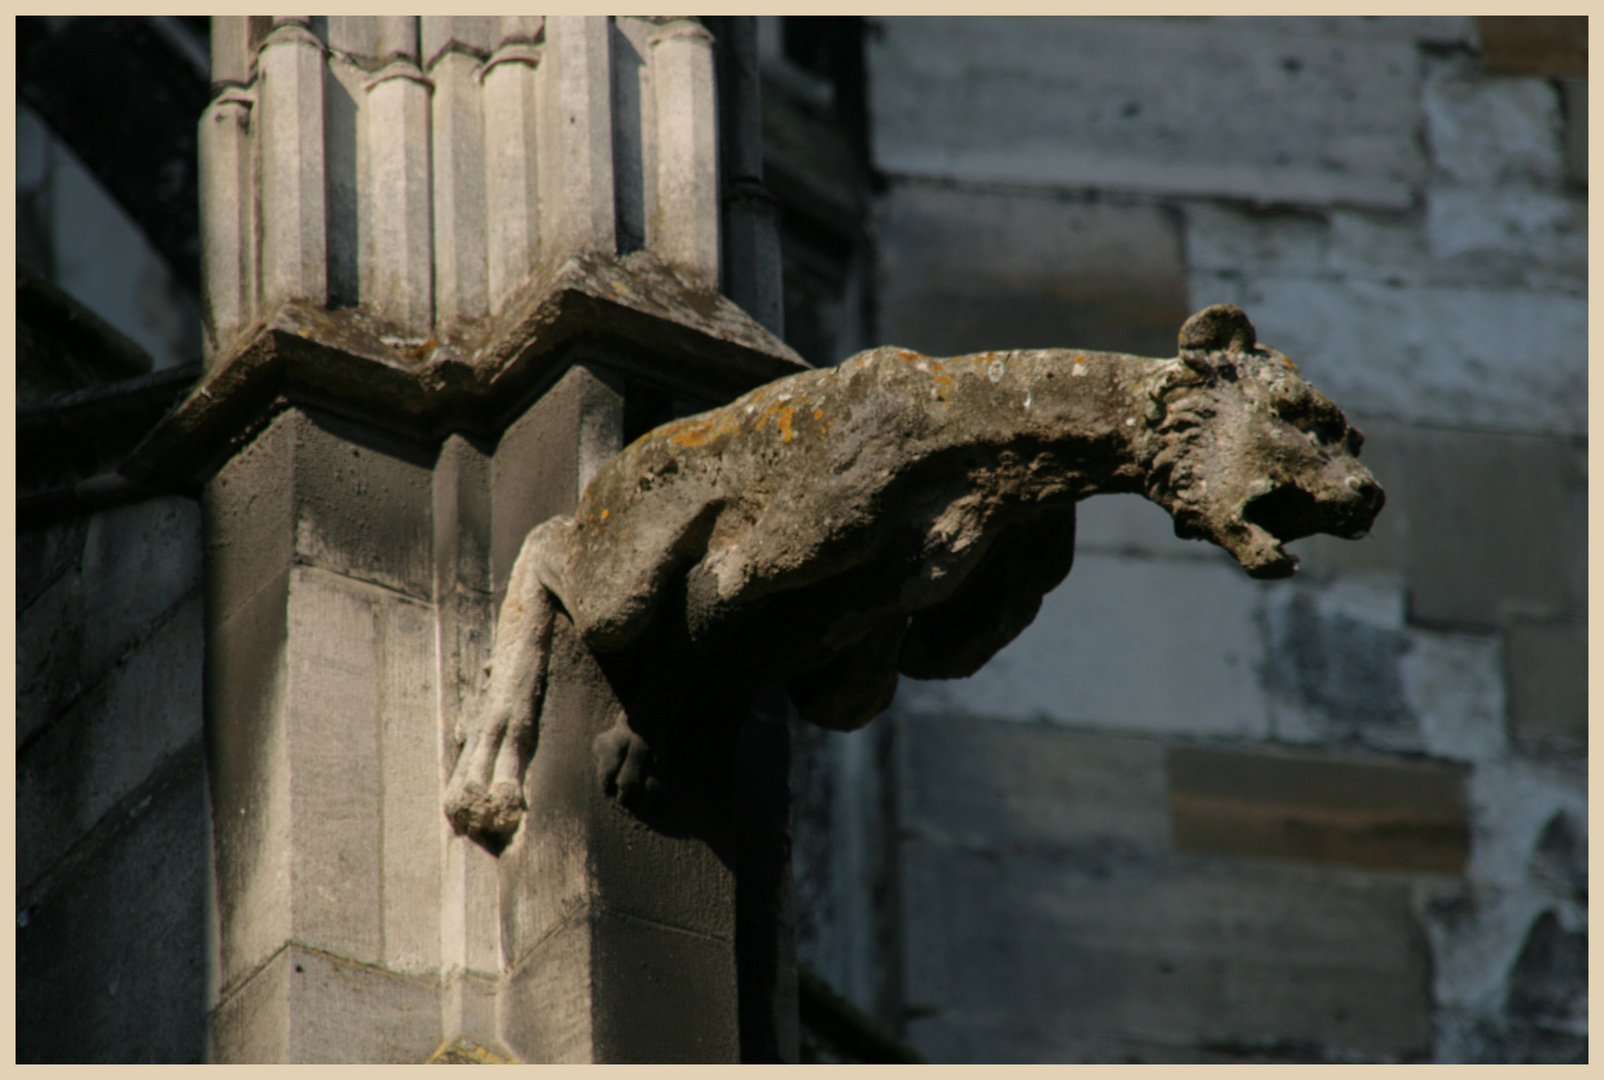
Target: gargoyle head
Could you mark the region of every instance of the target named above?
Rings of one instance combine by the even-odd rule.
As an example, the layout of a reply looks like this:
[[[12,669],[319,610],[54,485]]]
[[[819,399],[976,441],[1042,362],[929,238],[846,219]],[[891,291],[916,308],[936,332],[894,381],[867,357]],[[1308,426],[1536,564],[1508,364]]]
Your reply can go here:
[[[1385,495],[1370,472],[1356,460],[1364,437],[1329,399],[1305,382],[1284,354],[1257,345],[1255,330],[1243,311],[1231,305],[1214,305],[1190,317],[1180,331],[1180,362],[1171,368],[1154,395],[1150,429],[1156,437],[1147,477],[1147,495],[1171,512],[1178,537],[1208,539],[1229,551],[1252,577],[1284,577],[1294,572],[1298,560],[1282,544],[1320,531],[1352,539],[1364,536],[1383,504]]]

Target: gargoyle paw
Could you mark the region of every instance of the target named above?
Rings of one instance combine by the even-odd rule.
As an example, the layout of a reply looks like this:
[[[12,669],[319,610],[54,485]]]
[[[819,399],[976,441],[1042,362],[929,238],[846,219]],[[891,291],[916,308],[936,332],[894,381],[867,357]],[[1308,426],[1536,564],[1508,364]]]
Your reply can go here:
[[[635,808],[649,801],[660,788],[656,757],[648,743],[628,726],[623,718],[596,737],[593,743],[593,751],[598,777],[606,793],[615,796],[627,807]]]

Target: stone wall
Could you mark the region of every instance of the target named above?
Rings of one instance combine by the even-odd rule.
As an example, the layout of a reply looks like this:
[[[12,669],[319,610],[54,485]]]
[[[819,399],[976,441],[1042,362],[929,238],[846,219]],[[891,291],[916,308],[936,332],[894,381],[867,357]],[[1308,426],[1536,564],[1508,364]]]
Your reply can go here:
[[[1364,456],[1388,491],[1388,505],[1369,539],[1302,541],[1303,568],[1291,582],[1255,583],[1213,547],[1174,539],[1164,512],[1132,495],[1083,503],[1076,568],[1022,638],[967,682],[904,683],[896,707],[865,734],[825,737],[799,778],[803,957],[935,1061],[1570,1060],[1585,1058],[1586,196],[1570,60],[1509,61],[1475,19],[984,19],[875,19],[867,51],[872,162],[885,178],[872,218],[878,252],[873,338],[943,355],[982,348],[1080,345],[1170,356],[1181,318],[1208,303],[1235,302],[1368,432]]]

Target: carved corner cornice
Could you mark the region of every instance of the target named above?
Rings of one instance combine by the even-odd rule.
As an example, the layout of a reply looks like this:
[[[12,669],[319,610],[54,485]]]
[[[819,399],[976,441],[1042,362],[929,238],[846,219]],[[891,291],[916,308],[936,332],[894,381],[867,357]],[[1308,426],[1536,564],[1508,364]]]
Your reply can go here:
[[[302,403],[417,442],[434,444],[452,433],[494,437],[583,351],[628,375],[697,398],[726,398],[808,367],[801,357],[727,298],[688,285],[652,253],[639,250],[621,258],[589,253],[569,259],[525,288],[523,295],[458,340],[405,340],[360,308],[330,310],[306,301],[284,304],[213,369],[131,454],[118,471],[153,488],[194,492],[285,406]]]

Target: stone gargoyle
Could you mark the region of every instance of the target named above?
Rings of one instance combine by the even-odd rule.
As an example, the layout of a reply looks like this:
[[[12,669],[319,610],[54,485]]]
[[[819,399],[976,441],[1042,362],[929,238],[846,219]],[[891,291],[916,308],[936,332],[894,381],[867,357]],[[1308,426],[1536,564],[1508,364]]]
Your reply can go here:
[[[659,719],[638,724],[632,703],[593,746],[601,782],[628,806],[653,794],[675,725],[690,722],[699,694],[716,683],[724,700],[751,700],[765,683],[783,682],[802,718],[836,731],[860,728],[890,704],[900,674],[921,679],[968,677],[1024,629],[1072,566],[1077,501],[1101,493],[1139,492],[1171,513],[1178,536],[1213,541],[1259,579],[1290,575],[1297,561],[1282,544],[1318,532],[1356,538],[1367,531],[1383,503],[1383,491],[1357,458],[1363,434],[1280,353],[1257,345],[1254,327],[1239,308],[1218,304],[1193,315],[1180,330],[1178,357],[1165,359],[1070,349],[1002,351],[939,359],[888,346],[760,387],[723,407],[651,430],[606,464],[587,486],[574,516],[553,518],[531,530],[515,563],[497,625],[488,688],[472,715],[445,799],[454,828],[499,851],[524,813],[523,775],[536,743],[554,624],[567,618],[584,647],[650,669],[634,699]]]

